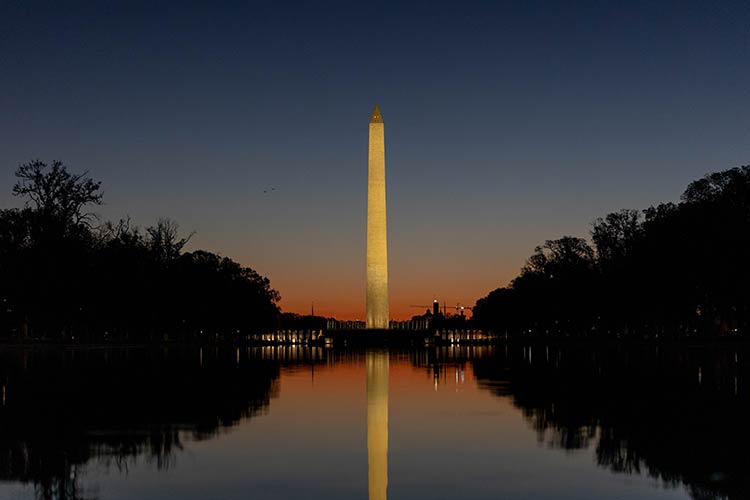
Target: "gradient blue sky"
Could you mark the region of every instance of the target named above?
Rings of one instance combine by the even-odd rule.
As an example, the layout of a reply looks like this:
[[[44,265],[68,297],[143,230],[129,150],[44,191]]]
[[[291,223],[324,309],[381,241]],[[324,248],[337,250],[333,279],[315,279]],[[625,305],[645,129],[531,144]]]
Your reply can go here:
[[[745,1],[438,2],[48,2],[0,1],[0,208],[20,204],[10,194],[16,165],[34,158],[61,159],[75,171],[87,170],[103,183],[106,205],[98,210],[104,219],[130,215],[138,225],[148,225],[164,215],[177,220],[185,231],[197,231],[190,246],[218,252],[259,270],[281,293],[283,310],[306,312],[314,299],[317,313],[353,318],[364,316],[367,124],[374,102],[380,103],[386,125],[391,311],[399,319],[420,311],[407,306],[439,300],[468,304],[512,279],[537,243],[566,234],[587,236],[593,219],[610,211],[676,200],[688,182],[708,172],[750,163],[750,3]]]

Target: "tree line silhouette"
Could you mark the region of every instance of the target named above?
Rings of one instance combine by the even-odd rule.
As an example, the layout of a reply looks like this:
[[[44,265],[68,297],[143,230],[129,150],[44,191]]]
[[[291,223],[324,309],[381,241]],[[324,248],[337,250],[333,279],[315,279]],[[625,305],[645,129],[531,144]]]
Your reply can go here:
[[[228,258],[202,250],[187,252],[184,247],[192,235],[181,237],[174,221],[163,219],[143,230],[131,224],[129,218],[100,224],[90,209],[102,203],[101,184],[85,174],[72,174],[59,160],[49,164],[36,160],[18,166],[13,194],[24,199],[25,207],[0,210],[0,318],[0,336],[23,338],[94,341],[113,340],[135,341],[173,339],[192,340],[237,338],[248,333],[275,327],[278,320],[280,295],[271,287],[268,279]]]
[[[678,203],[664,203],[641,210],[625,209],[594,220],[590,240],[570,236],[548,241],[537,247],[515,279],[506,287],[496,289],[476,302],[473,320],[482,327],[510,335],[574,335],[611,337],[640,336],[747,335],[750,309],[750,260],[747,252],[750,242],[750,165],[709,174],[689,184]]]

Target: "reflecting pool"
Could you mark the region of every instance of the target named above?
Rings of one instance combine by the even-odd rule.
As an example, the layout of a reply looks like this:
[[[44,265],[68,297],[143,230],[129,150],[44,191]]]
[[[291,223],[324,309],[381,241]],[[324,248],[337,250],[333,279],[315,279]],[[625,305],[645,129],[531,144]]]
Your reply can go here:
[[[750,498],[750,394],[748,386],[750,348],[744,343],[668,344],[509,343],[491,347],[451,347],[416,350],[341,350],[317,347],[16,348],[0,347],[0,499],[164,499],[497,499],[585,499]]]

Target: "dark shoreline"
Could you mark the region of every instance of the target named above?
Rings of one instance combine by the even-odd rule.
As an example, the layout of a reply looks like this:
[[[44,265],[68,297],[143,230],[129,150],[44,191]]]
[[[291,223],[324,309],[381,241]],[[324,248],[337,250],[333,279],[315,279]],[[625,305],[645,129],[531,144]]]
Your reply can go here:
[[[297,342],[229,341],[225,340],[205,341],[166,340],[146,342],[62,342],[58,340],[30,340],[0,339],[0,348],[38,348],[85,349],[129,348],[140,349],[177,347],[181,348],[222,347],[332,347],[340,348],[355,347],[381,347],[385,346],[423,348],[472,347],[515,345],[586,345],[597,346],[614,345],[633,346],[652,345],[656,346],[669,345],[730,345],[750,343],[750,338],[739,336],[705,336],[670,338],[627,338],[615,339],[611,338],[571,337],[562,338],[554,336],[544,337],[514,337],[489,339],[484,341],[460,343],[424,343],[431,336],[418,334],[414,332],[365,332],[357,330],[350,332],[337,332],[325,337],[330,341],[306,342]]]

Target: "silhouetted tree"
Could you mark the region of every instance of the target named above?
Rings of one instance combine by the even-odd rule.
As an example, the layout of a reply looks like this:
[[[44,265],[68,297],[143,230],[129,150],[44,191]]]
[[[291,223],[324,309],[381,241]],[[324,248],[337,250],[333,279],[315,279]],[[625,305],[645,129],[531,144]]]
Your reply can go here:
[[[148,227],[146,230],[148,236],[147,243],[149,249],[156,258],[163,261],[168,261],[176,259],[180,254],[182,250],[194,233],[192,233],[184,238],[178,238],[178,230],[179,226],[175,221],[165,218],[160,218],[155,226]]]
[[[521,331],[538,334],[550,334],[577,328],[584,328],[589,314],[588,307],[594,281],[594,252],[584,239],[568,236],[555,240],[550,240],[535,248],[535,252],[527,261],[520,274],[511,284],[510,289],[499,289],[477,302],[473,311],[475,320],[483,326],[506,331]]]
[[[520,280],[527,276],[542,277],[550,279],[567,277],[567,275],[584,273],[592,269],[594,252],[584,239],[570,236],[565,236],[556,240],[548,240],[541,246],[537,246],[534,253],[527,261],[521,271]]]
[[[88,172],[73,175],[61,161],[54,161],[51,167],[38,159],[19,166],[15,173],[18,180],[13,188],[13,194],[25,198],[27,207],[31,207],[37,229],[42,230],[58,229],[63,231],[77,229],[82,225],[89,227],[93,214],[84,210],[87,206],[101,204],[100,182],[95,181],[88,177]]]
[[[604,266],[614,265],[630,256],[639,240],[642,234],[642,217],[640,211],[629,209],[624,209],[618,212],[608,214],[603,218],[599,218],[594,222],[592,232],[592,240],[594,244],[599,265]]]
[[[711,174],[691,183],[682,195],[680,204],[665,203],[650,207],[640,213],[634,210],[621,210],[594,221],[591,233],[595,254],[584,240],[570,237],[549,241],[538,247],[508,288],[496,290],[477,302],[473,317],[481,326],[507,332],[584,334],[589,335],[676,335],[749,333],[750,293],[745,285],[750,279],[750,261],[745,255],[750,242],[750,167],[741,167]]]
[[[101,204],[100,184],[84,174],[71,174],[60,161],[49,166],[38,160],[20,166],[15,174],[19,179],[13,193],[25,198],[25,209],[0,210],[0,297],[2,303],[0,327],[3,334],[58,339],[106,340],[113,339],[142,340],[165,339],[229,339],[276,326],[279,296],[267,279],[227,258],[203,251],[182,253],[192,233],[183,238],[175,221],[163,218],[143,231],[132,225],[129,219],[92,225],[94,218],[88,207]]]

